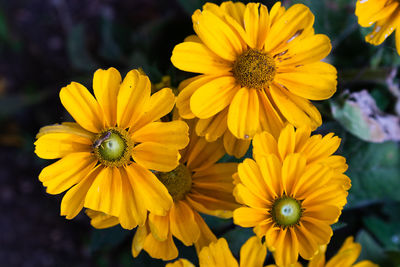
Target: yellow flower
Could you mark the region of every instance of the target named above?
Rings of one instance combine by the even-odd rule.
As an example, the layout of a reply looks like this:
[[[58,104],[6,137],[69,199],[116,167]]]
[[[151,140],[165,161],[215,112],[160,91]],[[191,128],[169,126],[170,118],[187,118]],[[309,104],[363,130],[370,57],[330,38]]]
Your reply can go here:
[[[359,256],[361,251],[361,244],[354,242],[354,238],[350,235],[345,241],[340,249],[337,254],[330,259],[326,264],[325,261],[325,256],[326,246],[321,246],[319,250],[317,255],[313,256],[315,257],[308,262],[308,267],[334,267],[338,266],[343,267],[379,267],[370,261],[366,260],[354,264]]]
[[[332,156],[340,144],[340,139],[329,134],[322,138],[320,135],[310,136],[310,130],[306,128],[301,128],[295,132],[293,126],[289,125],[284,128],[277,141],[268,133],[257,134],[254,139],[254,159],[246,159],[238,167],[238,173],[234,175],[236,186],[233,193],[238,201],[246,206],[234,210],[234,223],[244,227],[254,227],[254,231],[259,238],[265,237],[268,248],[273,252],[276,263],[280,266],[288,266],[296,263],[299,254],[306,259],[311,259],[317,251],[320,245],[327,244],[330,240],[332,233],[331,225],[337,221],[346,202],[347,192],[350,186],[350,181],[343,173],[346,169],[345,158],[338,156]]]
[[[358,23],[363,27],[370,27],[375,23],[373,31],[365,37],[366,41],[374,45],[379,45],[390,35],[396,30],[395,36],[396,40],[396,46],[398,54],[400,55],[400,2],[397,0],[358,0],[356,4],[356,8],[355,13],[358,18]]]
[[[178,259],[178,260],[172,263],[170,263],[166,264],[166,267],[195,267],[191,262],[185,259]]]
[[[237,261],[233,256],[230,250],[227,242],[224,238],[220,238],[216,241],[210,244],[202,249],[199,254],[199,263],[200,267],[251,267],[262,267],[266,257],[267,253],[267,249],[256,236],[252,236],[254,237],[249,238],[241,248],[240,253],[240,265]],[[167,264],[166,267],[172,267],[187,266],[183,265],[177,265],[177,263],[183,259],[180,259],[172,264]],[[189,266],[194,266],[192,265],[186,265]]]
[[[177,99],[177,106],[183,118],[201,118],[196,129],[198,134],[204,136],[210,141],[224,135],[224,139],[231,138],[224,133],[229,129],[231,136],[242,141],[248,141],[258,132],[267,131],[277,136],[285,123],[289,122],[297,127],[308,126],[314,130],[322,123],[321,115],[309,100],[321,100],[330,98],[336,90],[336,69],[331,65],[321,61],[329,54],[331,47],[329,38],[322,34],[313,34],[314,15],[305,5],[297,4],[286,10],[278,1],[269,12],[263,4],[251,3],[245,5],[241,3],[224,2],[219,6],[209,3],[205,4],[202,11],[196,10],[192,16],[193,26],[196,35],[190,36],[182,43],[175,46],[170,60],[178,69],[201,74],[182,82],[181,91]],[[238,151],[231,142],[225,141],[226,150],[232,154]],[[247,142],[238,146],[250,145]]]
[[[188,125],[181,121],[159,122],[159,119],[169,113],[174,106],[175,98],[171,90],[166,88],[151,96],[150,90],[151,86],[148,77],[135,70],[130,71],[122,82],[120,74],[115,68],[105,70],[99,69],[94,73],[93,86],[95,98],[83,85],[73,82],[60,90],[60,98],[63,105],[77,123],[63,123],[41,128],[37,136],[35,153],[40,157],[46,159],[60,159],[42,170],[38,178],[52,195],[67,191],[61,202],[61,214],[68,219],[74,218],[84,207],[118,217],[122,227],[130,229],[144,224],[148,211],[160,215],[165,215],[172,205],[172,199],[165,187],[149,169],[159,171],[172,171],[179,163],[179,150],[188,144]]]
[[[145,225],[138,227],[132,242],[132,253],[135,258],[143,249],[152,257],[170,261],[178,256],[178,251],[173,240],[173,236],[187,246],[195,244],[197,250],[217,239],[216,238],[198,212],[225,218],[232,218],[232,210],[239,207],[232,194],[233,188],[232,174],[237,171],[237,163],[216,163],[225,153],[221,140],[210,143],[203,138],[196,135],[195,131],[191,129],[189,145],[181,153],[182,157],[179,166],[170,172],[155,172],[156,176],[167,188],[173,199],[173,205],[164,217],[150,212]],[[97,228],[103,228],[118,224],[117,218],[113,219],[103,214],[96,214],[89,210],[88,214],[92,219],[91,224]],[[193,121],[188,125],[194,125]]]

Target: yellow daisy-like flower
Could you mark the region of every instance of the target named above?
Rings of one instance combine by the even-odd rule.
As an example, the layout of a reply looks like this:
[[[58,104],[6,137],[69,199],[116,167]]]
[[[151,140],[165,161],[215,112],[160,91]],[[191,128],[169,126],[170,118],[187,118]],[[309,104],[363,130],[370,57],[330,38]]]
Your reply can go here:
[[[83,85],[73,82],[60,90],[60,98],[63,105],[77,123],[66,123],[43,127],[37,135],[35,154],[44,159],[60,159],[42,170],[39,177],[49,194],[59,194],[66,191],[61,204],[61,214],[68,219],[74,218],[84,207],[118,217],[123,228],[130,229],[144,224],[148,211],[158,215],[165,215],[172,205],[173,201],[166,188],[149,169],[159,171],[172,171],[179,163],[179,150],[188,144],[188,126],[184,121],[159,122],[158,120],[170,112],[174,106],[175,98],[171,90],[166,88],[151,96],[151,86],[148,77],[135,70],[130,71],[121,83],[120,73],[114,67],[107,70],[98,69],[94,74],[93,83],[94,97]]]
[[[340,144],[340,139],[329,134],[324,137],[317,135],[310,137],[310,130],[306,128],[301,128],[295,132],[293,126],[288,125],[283,130],[277,141],[268,133],[257,134],[254,139],[254,160],[246,159],[238,167],[238,173],[234,175],[236,186],[234,192],[237,201],[246,206],[234,210],[234,223],[244,227],[254,227],[254,231],[259,238],[265,237],[268,248],[273,252],[276,263],[280,266],[288,266],[296,263],[299,254],[306,259],[311,259],[318,250],[319,246],[329,243],[332,233],[331,225],[337,221],[346,202],[347,192],[350,186],[350,181],[343,173],[346,169],[345,158],[338,156],[332,156]]]
[[[230,250],[227,242],[224,238],[220,238],[216,241],[210,244],[202,249],[199,254],[199,263],[200,267],[249,267],[247,266],[256,267],[262,267],[266,257],[267,253],[267,249],[255,235],[246,241],[241,248],[240,253],[240,265],[236,259],[235,259]],[[186,260],[182,259],[180,259],[173,263],[167,264],[166,267],[192,266],[194,265],[180,265],[184,260],[186,264],[191,263]]]
[[[356,4],[356,8],[355,13],[358,18],[358,23],[363,27],[370,27],[375,23],[373,31],[365,37],[366,41],[374,45],[379,45],[390,35],[396,30],[395,36],[396,40],[396,46],[398,54],[400,55],[400,2],[397,0],[358,0]]]
[[[249,141],[257,132],[266,131],[278,135],[286,121],[298,127],[306,125],[315,130],[322,123],[321,115],[309,100],[321,100],[330,98],[336,92],[337,78],[337,71],[332,65],[320,61],[328,55],[331,49],[330,39],[325,35],[313,33],[314,16],[308,8],[300,3],[285,10],[278,1],[269,12],[266,6],[256,3],[249,4],[225,2],[219,5],[208,3],[203,6],[203,11],[196,10],[192,17],[194,31],[197,35],[188,37],[184,42],[175,46],[171,59],[173,65],[182,70],[202,74],[183,82],[181,91],[177,99],[177,106],[182,117],[187,118],[199,117],[200,120],[196,129],[198,134],[204,136],[209,140],[215,140],[229,129],[231,136],[224,135],[224,139],[235,137],[242,141]],[[232,143],[226,141],[225,146],[229,154],[241,149],[232,148]]]
[[[144,249],[152,257],[170,261],[178,256],[178,251],[173,240],[173,236],[187,246],[195,244],[197,250],[217,239],[216,238],[198,212],[231,219],[233,210],[239,206],[232,195],[233,187],[232,174],[237,171],[237,163],[216,163],[225,153],[221,140],[210,143],[191,130],[189,145],[181,153],[182,157],[179,166],[170,172],[155,172],[157,177],[167,188],[173,199],[173,205],[164,217],[150,212],[146,224],[138,228],[133,239],[132,248],[132,253],[135,258]],[[118,224],[117,217],[113,220],[109,216],[96,214],[90,211],[88,215],[92,218],[92,225],[97,228],[103,228]],[[188,123],[193,125],[194,121]]]

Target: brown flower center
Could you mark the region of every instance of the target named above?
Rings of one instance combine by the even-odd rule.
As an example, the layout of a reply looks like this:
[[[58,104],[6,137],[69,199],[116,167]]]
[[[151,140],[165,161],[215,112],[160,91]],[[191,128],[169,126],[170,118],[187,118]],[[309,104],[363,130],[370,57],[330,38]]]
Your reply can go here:
[[[270,83],[274,79],[276,72],[276,67],[274,59],[267,53],[254,49],[250,49],[245,52],[239,56],[233,65],[233,75],[239,84],[243,87],[261,89]]]
[[[163,173],[165,172],[159,172],[155,174],[161,182],[165,185],[168,190],[174,201],[178,201],[184,198],[187,193],[190,192],[192,185],[192,178],[190,170],[183,164],[179,164],[177,168],[169,172]]]

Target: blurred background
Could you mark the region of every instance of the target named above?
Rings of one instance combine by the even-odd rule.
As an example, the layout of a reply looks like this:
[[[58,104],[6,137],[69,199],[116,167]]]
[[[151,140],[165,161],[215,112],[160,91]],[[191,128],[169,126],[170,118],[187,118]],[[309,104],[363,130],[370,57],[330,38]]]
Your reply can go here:
[[[153,83],[159,83],[167,74],[173,87],[188,75],[175,69],[169,61],[173,47],[193,32],[190,15],[206,2],[202,0],[179,0],[171,1],[136,0],[0,0],[0,225],[0,266],[164,266],[164,262],[152,259],[144,252],[136,259],[132,258],[130,248],[134,231],[124,231],[119,227],[103,230],[92,229],[86,216],[82,214],[70,222],[58,214],[62,196],[47,195],[38,178],[41,169],[51,163],[35,156],[33,142],[41,126],[72,120],[60,103],[58,95],[61,88],[72,81],[77,81],[91,89],[93,73],[99,68],[116,67],[123,76],[131,69],[141,67],[149,76]],[[315,103],[323,115],[324,124],[317,131],[321,133],[334,132],[343,139],[339,154],[346,156],[349,166],[348,174],[353,185],[348,198],[348,202],[338,223],[334,225],[335,232],[328,249],[328,256],[334,255],[347,235],[354,235],[363,246],[361,259],[369,259],[388,267],[400,265],[400,154],[399,150],[400,130],[400,96],[398,67],[400,63],[400,57],[396,52],[393,35],[380,46],[375,47],[364,42],[364,37],[371,29],[360,28],[354,13],[355,0],[295,0],[282,2],[287,6],[301,2],[310,7],[315,16],[315,31],[331,37],[333,49],[327,60],[338,69],[338,91],[331,100]],[[240,247],[252,233],[250,229],[235,227],[231,221],[205,217],[218,237],[223,236],[227,239],[233,252],[237,256]],[[180,256],[197,263],[194,249],[180,246]],[[260,1],[269,7],[276,1]],[[238,161],[225,156],[223,161]],[[267,262],[272,262],[269,254]]]

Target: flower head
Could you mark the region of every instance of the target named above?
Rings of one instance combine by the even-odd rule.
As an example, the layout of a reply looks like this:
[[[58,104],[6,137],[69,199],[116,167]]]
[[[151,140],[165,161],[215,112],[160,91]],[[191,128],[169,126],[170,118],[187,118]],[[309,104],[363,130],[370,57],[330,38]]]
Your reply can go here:
[[[375,24],[372,32],[365,37],[366,41],[374,45],[379,45],[390,35],[396,30],[396,46],[398,54],[400,55],[400,2],[397,0],[358,0],[356,4],[356,8],[355,13],[358,18],[358,23],[363,27],[369,27]]]
[[[324,137],[318,136],[310,136],[310,129],[301,128],[295,132],[293,126],[288,125],[282,132],[277,142],[269,133],[258,134],[254,139],[254,160],[246,159],[239,165],[235,180],[236,186],[234,192],[237,201],[245,205],[234,211],[234,223],[244,227],[254,227],[254,231],[260,238],[265,237],[268,248],[273,252],[276,263],[280,266],[286,266],[296,263],[299,254],[306,259],[312,258],[320,246],[328,243],[332,234],[331,224],[337,221],[346,202],[347,192],[350,186],[349,178],[343,174],[347,167],[344,158],[332,155],[341,141],[330,134]]]
[[[200,74],[183,82],[180,87],[181,91],[177,99],[177,106],[182,117],[187,118],[200,117],[196,130],[199,135],[204,136],[210,141],[224,135],[224,142],[227,152],[242,157],[255,133],[266,131],[276,136],[287,121],[297,127],[306,126],[314,130],[322,123],[320,113],[308,100],[321,100],[330,98],[336,90],[336,69],[331,65],[321,61],[329,54],[331,47],[329,38],[321,34],[315,34],[313,29],[314,17],[310,10],[302,4],[295,5],[286,10],[279,1],[268,11],[266,6],[256,3],[243,4],[239,2],[233,3],[229,1],[218,5],[208,3],[204,5],[202,11],[196,10],[192,17],[195,36],[189,36],[185,41],[174,48],[171,59],[172,63],[179,69]],[[240,140],[235,142],[228,140],[233,138]]]
[[[174,236],[187,246],[194,245],[198,251],[216,238],[198,212],[225,218],[231,218],[233,210],[239,206],[232,195],[233,187],[232,174],[237,171],[237,163],[216,163],[225,153],[221,140],[209,143],[203,138],[196,135],[194,129],[190,126],[190,141],[187,147],[179,152],[182,156],[179,164],[174,170],[167,172],[154,172],[158,179],[167,189],[173,200],[173,204],[170,210],[164,215],[155,214],[150,211],[146,224],[138,228],[133,239],[132,248],[132,253],[135,258],[143,249],[152,257],[170,261],[178,256],[178,251],[173,239]],[[105,215],[89,211],[88,215],[92,218],[92,225],[97,228],[109,227],[118,223],[117,217],[113,219]],[[194,121],[188,121],[189,125],[194,126]]]
[[[98,211],[119,218],[122,226],[129,229],[144,224],[148,211],[164,216],[172,205],[172,199],[165,187],[150,170],[163,171],[173,170],[179,163],[179,150],[188,144],[188,126],[182,121],[160,122],[159,119],[169,113],[174,106],[175,98],[171,90],[166,88],[152,95],[150,91],[150,82],[147,76],[136,70],[130,71],[122,82],[120,74],[115,68],[105,70],[99,69],[94,74],[93,83],[94,97],[83,85],[74,82],[63,88],[60,93],[61,102],[76,122],[68,122],[41,128],[37,136],[35,152],[39,157],[46,159],[60,159],[42,170],[38,178],[52,195],[66,191],[61,204],[61,215],[65,215],[68,220],[74,218],[83,207]]]

